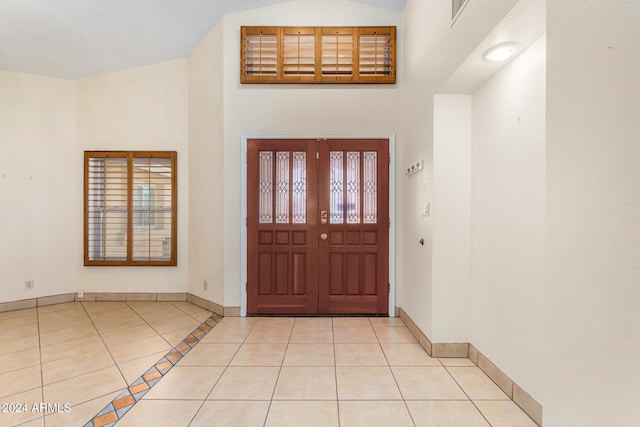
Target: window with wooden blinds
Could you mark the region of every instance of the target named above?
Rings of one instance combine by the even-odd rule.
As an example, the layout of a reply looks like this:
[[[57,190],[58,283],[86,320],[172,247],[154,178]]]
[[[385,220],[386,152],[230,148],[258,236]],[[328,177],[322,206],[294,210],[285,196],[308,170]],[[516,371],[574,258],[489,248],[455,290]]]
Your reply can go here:
[[[322,36],[322,76],[325,81],[330,81],[339,82],[340,80],[347,81],[353,80],[354,70],[354,40],[352,28],[324,28]]]
[[[84,159],[85,168],[84,213],[84,264],[88,266],[98,265],[143,266],[177,266],[177,199],[176,152],[135,152],[85,152]]]
[[[316,50],[315,45],[316,39],[315,30],[312,28],[283,28],[283,35],[282,58],[282,71],[284,79],[290,79],[298,81],[307,81],[311,82],[315,80],[316,70]]]
[[[392,76],[395,67],[393,65],[395,56],[394,49],[395,29],[381,28],[369,28],[359,30],[359,79],[375,81],[379,79],[386,79]]]
[[[395,27],[241,27],[241,83],[383,83],[392,84],[396,82],[395,63]]]
[[[243,27],[242,36],[242,64],[243,70],[242,75],[250,81],[258,82],[267,81],[277,78],[280,73],[278,65],[279,52],[280,30],[274,27]]]

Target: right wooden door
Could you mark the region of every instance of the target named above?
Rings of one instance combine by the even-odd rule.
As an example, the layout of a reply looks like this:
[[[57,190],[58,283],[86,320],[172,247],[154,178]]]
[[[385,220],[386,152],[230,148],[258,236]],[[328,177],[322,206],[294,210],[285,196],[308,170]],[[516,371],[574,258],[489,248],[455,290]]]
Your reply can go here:
[[[388,268],[389,223],[388,200],[389,147],[388,140],[373,139],[369,140],[334,140],[320,141],[318,145],[319,160],[318,165],[318,202],[319,312],[329,314],[388,314],[389,273]]]

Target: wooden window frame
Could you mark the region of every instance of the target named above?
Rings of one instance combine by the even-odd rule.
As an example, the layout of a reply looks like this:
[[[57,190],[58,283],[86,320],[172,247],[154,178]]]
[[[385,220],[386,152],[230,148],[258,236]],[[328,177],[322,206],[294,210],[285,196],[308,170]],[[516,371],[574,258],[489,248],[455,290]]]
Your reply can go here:
[[[396,84],[396,26],[382,27],[287,27],[265,26],[241,26],[241,35],[240,80],[242,84]],[[350,50],[352,73],[347,74],[347,65],[339,72],[337,68],[333,75],[323,74],[323,45],[323,37],[338,33],[347,37],[351,34]],[[287,74],[286,69],[287,65],[285,55],[285,40],[287,36],[294,36],[298,34],[315,37],[315,52],[313,65],[305,62],[305,72]],[[365,67],[360,65],[361,57],[361,37],[369,37],[373,35],[378,35],[388,40],[388,46],[380,49],[387,52],[378,64],[377,54],[373,67],[374,71],[366,74],[360,71]],[[248,47],[248,40],[252,43],[257,43],[257,54],[252,56]],[[314,67],[314,74],[309,76],[309,70]],[[343,49],[347,43],[341,42]],[[380,75],[377,69],[383,69]]]
[[[177,152],[173,151],[84,151],[84,266],[177,266]],[[170,256],[160,260],[137,260],[133,258],[134,248],[134,210],[133,196],[134,190],[134,159],[154,159],[170,159],[171,171],[170,209],[171,213],[170,226]],[[90,245],[90,221],[89,192],[91,183],[89,179],[90,159],[102,159],[113,158],[126,159],[126,207],[121,209],[126,210],[127,223],[126,228],[126,259],[90,259],[89,249]],[[106,211],[108,207],[102,207]],[[163,207],[160,211],[166,211]]]

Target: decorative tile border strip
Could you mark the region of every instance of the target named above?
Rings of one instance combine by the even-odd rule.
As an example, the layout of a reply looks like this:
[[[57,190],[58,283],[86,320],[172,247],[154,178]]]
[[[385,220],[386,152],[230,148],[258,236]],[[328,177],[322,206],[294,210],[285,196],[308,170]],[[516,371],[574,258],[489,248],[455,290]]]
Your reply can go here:
[[[83,426],[85,427],[111,427],[120,419],[164,376],[194,347],[219,323],[223,316],[214,313],[182,341],[157,362],[141,376],[131,384],[119,395],[101,411]]]

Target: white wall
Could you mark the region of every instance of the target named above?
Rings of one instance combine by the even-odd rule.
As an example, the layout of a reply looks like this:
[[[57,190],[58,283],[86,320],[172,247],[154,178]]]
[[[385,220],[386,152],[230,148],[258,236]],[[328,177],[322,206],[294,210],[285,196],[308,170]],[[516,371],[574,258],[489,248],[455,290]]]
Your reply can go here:
[[[75,190],[82,173],[76,154],[76,82],[4,71],[0,71],[0,242],[0,258],[2,262],[0,269],[0,302],[11,301],[72,292],[76,276],[76,264],[82,260],[82,252],[77,237],[82,228],[82,198]],[[34,280],[34,290],[26,291],[24,287],[25,280]]]
[[[224,254],[223,237],[224,233],[223,184],[224,159],[223,132],[223,77],[222,72],[223,42],[223,25],[220,21],[209,33],[189,57],[189,245],[189,292],[220,304],[224,303]],[[204,287],[204,280],[208,283],[206,291]]]
[[[77,269],[77,288],[90,292],[187,292],[188,264],[189,175],[188,124],[188,59],[180,59],[130,70],[103,75],[77,81],[77,145],[75,154],[79,163],[74,176],[76,194],[82,195],[82,158],[84,150],[169,150],[178,152],[178,267],[82,267],[82,256],[73,263]],[[82,247],[82,223],[79,219],[75,232],[75,240]]]
[[[471,178],[472,204],[472,281],[473,285],[472,334],[471,342],[481,352],[538,401],[542,400],[544,387],[542,365],[545,234],[545,40],[541,38],[473,93],[472,173]]]
[[[398,270],[402,272],[400,279],[402,283],[397,302],[429,337],[436,336],[444,342],[452,342],[462,335],[447,327],[445,322],[434,323],[434,307],[445,310],[449,307],[435,300],[436,286],[447,286],[442,283],[434,284],[432,258],[438,259],[434,245],[435,217],[421,217],[420,206],[426,202],[433,202],[435,187],[442,184],[440,194],[446,191],[446,180],[438,181],[434,173],[434,113],[433,96],[463,61],[515,4],[517,0],[499,0],[488,2],[470,1],[455,24],[451,26],[451,3],[438,0],[408,0],[403,15],[404,58],[401,79],[403,87],[402,106],[402,128],[403,138],[401,170],[409,164],[423,158],[425,162],[425,171],[411,177],[402,179],[402,199],[398,201],[402,211],[402,236],[399,240],[398,256],[401,261]],[[440,258],[441,266],[451,265],[450,261]],[[439,212],[439,205],[432,203],[432,212]],[[425,246],[420,246],[418,242],[420,238],[425,238]]]
[[[471,149],[472,127],[472,95],[435,95],[434,100],[433,176],[435,185],[433,189],[433,240],[433,283],[432,295],[434,303],[432,311],[432,321],[434,326],[430,340],[437,343],[468,343],[471,338],[471,313],[473,294],[471,283]]]
[[[224,200],[224,306],[240,306],[240,230],[244,220],[240,217],[241,139],[243,134],[299,135],[340,136],[371,134],[400,134],[400,92],[397,85],[362,85],[358,86],[322,85],[241,85],[239,72],[240,54],[240,25],[247,25],[374,25],[400,25],[401,13],[385,9],[366,6],[347,1],[336,0],[317,2],[300,0],[224,16]]]
[[[547,144],[547,281],[545,299],[545,333],[547,394],[544,404],[545,426],[633,426],[640,420],[640,168],[640,58],[638,54],[640,35],[640,3],[634,0],[592,0],[588,2],[548,1]]]

